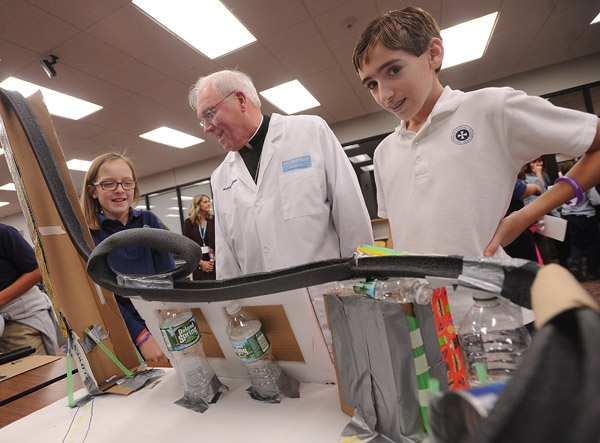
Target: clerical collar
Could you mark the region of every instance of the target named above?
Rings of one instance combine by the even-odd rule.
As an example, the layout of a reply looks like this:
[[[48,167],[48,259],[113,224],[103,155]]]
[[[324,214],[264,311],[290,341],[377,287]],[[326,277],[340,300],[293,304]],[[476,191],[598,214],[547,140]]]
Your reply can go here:
[[[249,142],[238,151],[244,162],[251,176],[257,182],[260,161],[263,145],[267,134],[270,117],[263,114],[263,119],[257,130]]]
[[[267,134],[270,117],[264,114],[262,117],[261,123],[249,141],[245,145],[246,148],[251,149],[262,149],[263,144]]]

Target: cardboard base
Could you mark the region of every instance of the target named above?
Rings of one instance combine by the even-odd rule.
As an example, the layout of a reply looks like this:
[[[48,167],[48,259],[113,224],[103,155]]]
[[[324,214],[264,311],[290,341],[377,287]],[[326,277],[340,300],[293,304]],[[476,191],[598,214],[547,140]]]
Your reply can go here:
[[[61,358],[59,356],[41,355],[30,355],[6,364],[0,365],[0,382],[15,376],[44,365],[57,360]]]

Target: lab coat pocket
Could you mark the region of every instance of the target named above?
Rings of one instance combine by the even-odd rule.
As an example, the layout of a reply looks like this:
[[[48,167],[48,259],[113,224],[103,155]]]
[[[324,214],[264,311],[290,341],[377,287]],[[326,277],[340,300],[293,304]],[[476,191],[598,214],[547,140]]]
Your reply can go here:
[[[283,215],[284,220],[305,216],[314,215],[323,213],[324,209],[321,194],[322,194],[319,177],[315,169],[310,168],[287,173],[279,176],[279,184]]]

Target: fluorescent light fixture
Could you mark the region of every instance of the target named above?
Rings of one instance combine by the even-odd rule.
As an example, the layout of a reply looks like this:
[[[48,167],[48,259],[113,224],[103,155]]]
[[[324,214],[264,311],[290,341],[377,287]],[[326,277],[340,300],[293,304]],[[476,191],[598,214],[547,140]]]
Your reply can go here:
[[[288,114],[293,114],[301,111],[319,106],[320,104],[297,79],[274,87],[261,92],[259,93],[274,105]]]
[[[0,202],[0,207],[5,206],[11,204],[8,202]]]
[[[181,196],[181,200],[184,201],[189,201],[193,200],[193,197],[187,196]],[[177,200],[177,197],[175,197],[171,199],[176,200]]]
[[[69,170],[71,170],[87,172],[92,162],[78,159],[72,159],[66,163]]]
[[[14,183],[8,183],[0,187],[0,190],[11,191],[16,191],[16,187],[15,187]]]
[[[361,154],[351,157],[349,157],[349,160],[353,163],[360,163],[365,162],[371,160],[371,157],[367,154]]]
[[[356,148],[359,148],[359,144],[351,144],[349,145],[345,146],[344,145],[343,150],[346,151]]]
[[[365,172],[373,171],[374,169],[374,165],[372,164],[364,166],[363,165],[360,169]]]
[[[169,207],[168,210],[172,210],[179,211],[179,207]]]
[[[184,148],[204,142],[204,140],[194,136],[163,126],[143,134],[139,135],[139,137],[159,143],[177,148]]]
[[[9,90],[20,92],[24,97],[28,97],[38,90],[42,92],[44,100],[49,112],[54,115],[74,120],[78,120],[99,110],[103,107],[71,96],[12,77],[10,77],[0,83],[0,87]]]
[[[191,46],[212,59],[233,51],[257,40],[234,15],[218,0],[134,0],[133,4]]]
[[[496,22],[498,11],[460,24],[441,31],[445,52],[442,65],[442,69],[460,64],[477,59],[482,57],[488,44]]]
[[[600,12],[593,20],[590,24],[594,24],[600,22]]]

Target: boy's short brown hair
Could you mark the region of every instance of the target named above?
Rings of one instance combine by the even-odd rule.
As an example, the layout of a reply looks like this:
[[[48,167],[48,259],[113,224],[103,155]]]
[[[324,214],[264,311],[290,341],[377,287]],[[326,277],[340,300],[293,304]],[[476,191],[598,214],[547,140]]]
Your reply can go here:
[[[441,38],[439,26],[434,18],[426,11],[418,7],[409,6],[399,10],[390,11],[371,21],[360,37],[354,49],[352,61],[357,72],[368,59],[370,53],[375,46],[380,43],[390,50],[403,50],[411,53],[418,57],[425,52],[432,38]],[[441,66],[435,71],[439,72]]]

